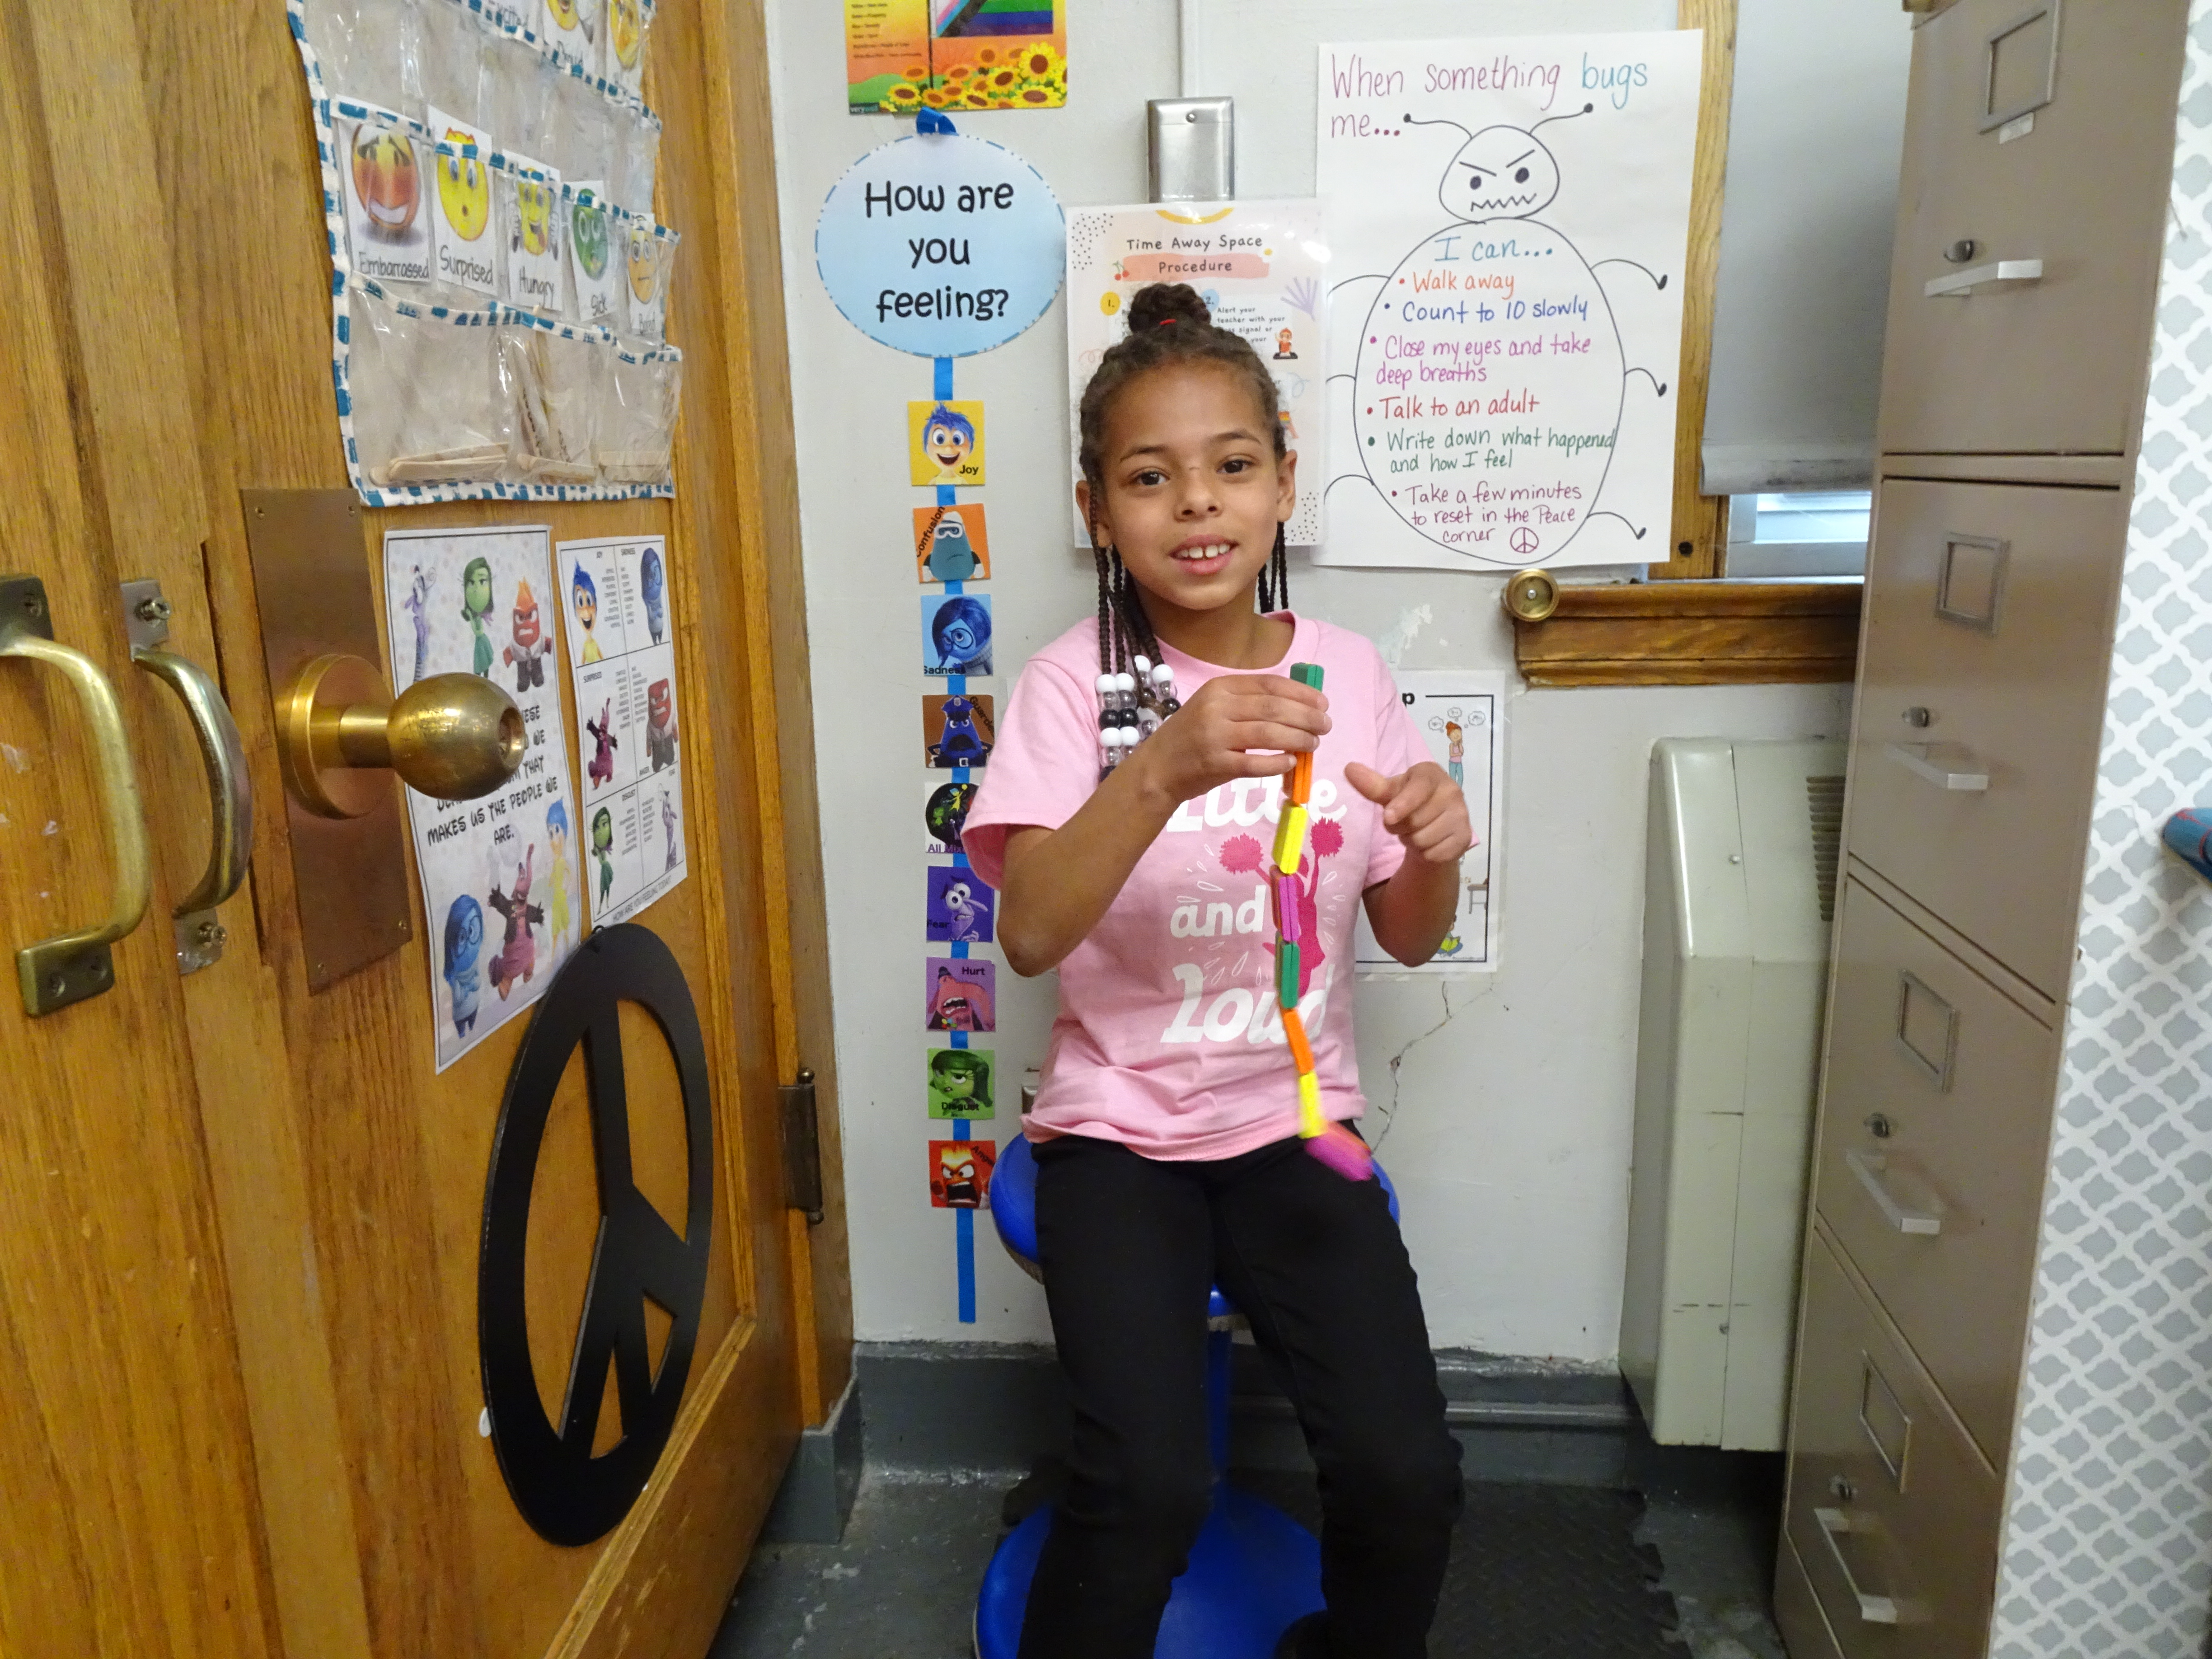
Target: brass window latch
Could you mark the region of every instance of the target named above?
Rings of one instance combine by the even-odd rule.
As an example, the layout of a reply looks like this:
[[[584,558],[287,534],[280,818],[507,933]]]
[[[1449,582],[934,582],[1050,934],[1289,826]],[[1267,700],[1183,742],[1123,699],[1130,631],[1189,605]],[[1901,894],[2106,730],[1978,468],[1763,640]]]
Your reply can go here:
[[[779,1086],[787,1207],[805,1212],[810,1225],[820,1224],[824,1214],[815,1076],[811,1069],[800,1069],[794,1083]]]

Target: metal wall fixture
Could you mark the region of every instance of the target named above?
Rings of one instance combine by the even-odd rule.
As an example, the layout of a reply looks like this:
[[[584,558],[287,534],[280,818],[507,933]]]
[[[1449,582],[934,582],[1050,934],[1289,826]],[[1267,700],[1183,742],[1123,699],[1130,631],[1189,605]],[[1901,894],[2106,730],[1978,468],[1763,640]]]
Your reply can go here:
[[[1533,568],[1518,572],[1505,583],[1500,599],[1508,614],[1517,622],[1534,623],[1546,620],[1556,611],[1559,598],[1559,583],[1547,570]]]
[[[191,661],[166,649],[173,607],[156,580],[143,580],[121,584],[125,625],[134,664],[168,685],[181,702],[191,724],[207,775],[211,812],[211,848],[202,876],[172,912],[176,957],[181,974],[189,975],[221,959],[228,933],[216,915],[218,907],[237,891],[247,872],[252,852],[253,795],[239,729],[214,678]]]
[[[1154,100],[1148,102],[1148,191],[1152,203],[1226,202],[1234,199],[1234,109],[1232,98],[1222,96]]]
[[[112,989],[115,981],[111,946],[137,927],[151,901],[151,869],[140,790],[117,694],[92,658],[53,639],[49,603],[43,583],[35,574],[0,575],[0,657],[23,659],[56,669],[71,682],[90,732],[115,868],[108,912],[104,920],[34,942],[16,951],[20,992],[27,1014],[42,1016]]]

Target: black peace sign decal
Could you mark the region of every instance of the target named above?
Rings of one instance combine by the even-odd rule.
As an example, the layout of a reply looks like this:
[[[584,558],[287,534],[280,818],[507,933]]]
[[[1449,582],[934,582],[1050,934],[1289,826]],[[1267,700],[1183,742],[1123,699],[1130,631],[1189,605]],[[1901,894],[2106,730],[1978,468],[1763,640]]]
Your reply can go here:
[[[711,1099],[701,1025],[680,967],[663,940],[645,927],[626,924],[592,934],[556,977],[533,1016],[510,1073],[488,1178],[479,1265],[479,1349],[492,1439],[506,1483],[525,1520],[548,1540],[573,1547],[597,1540],[623,1519],[651,1476],[677,1419],[696,1345],[709,1261],[714,1179]],[[532,1185],[551,1103],[569,1057],[580,1041],[585,1050],[601,1218],[558,1426],[544,1413],[532,1364],[525,1289],[525,1259]],[[649,1012],[676,1058],[684,1114],[689,1174],[685,1224],[680,1237],[634,1185],[617,1006],[627,1000]],[[623,1437],[601,1456],[592,1455],[611,1357]],[[657,1376],[650,1364],[644,1304],[648,1298],[672,1318]]]

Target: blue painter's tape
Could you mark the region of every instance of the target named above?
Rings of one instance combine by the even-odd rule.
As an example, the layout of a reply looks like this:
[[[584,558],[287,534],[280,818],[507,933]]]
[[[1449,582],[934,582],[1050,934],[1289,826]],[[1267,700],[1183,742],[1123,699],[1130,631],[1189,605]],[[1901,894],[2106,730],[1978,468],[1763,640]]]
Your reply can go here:
[[[957,493],[955,486],[940,484],[935,487],[937,505],[940,507],[948,507],[957,504]]]
[[[963,1207],[956,1212],[956,1270],[957,1285],[959,1323],[973,1325],[976,1321],[975,1253],[975,1211]],[[965,1130],[964,1122],[955,1127]]]
[[[953,396],[953,359],[949,356],[939,356],[934,359],[934,398],[940,402],[951,399]]]
[[[963,1049],[969,1047],[969,1033],[963,1030],[956,1030],[951,1033],[951,1046],[955,1048]]]
[[[964,592],[964,582],[958,580],[947,580],[944,585],[944,590],[949,595],[957,595]]]
[[[963,765],[953,768],[953,779],[954,782],[965,783],[971,781],[971,769],[968,767]]]
[[[966,958],[969,954],[969,945],[963,941],[955,941],[951,944],[950,947],[951,954],[955,958]]]
[[[948,695],[964,695],[966,691],[966,678],[964,675],[955,674],[947,676],[947,688]]]
[[[962,869],[973,868],[969,857],[963,853],[955,853],[952,860],[954,867]]]

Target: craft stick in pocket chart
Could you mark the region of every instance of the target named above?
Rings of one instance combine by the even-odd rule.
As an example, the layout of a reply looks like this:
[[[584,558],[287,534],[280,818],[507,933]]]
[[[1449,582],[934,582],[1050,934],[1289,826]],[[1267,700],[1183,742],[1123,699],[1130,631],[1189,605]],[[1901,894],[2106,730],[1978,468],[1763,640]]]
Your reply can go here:
[[[916,486],[980,486],[986,483],[984,404],[980,401],[909,402],[908,408],[910,482]]]
[[[913,508],[914,536],[918,579],[924,583],[988,580],[991,575],[985,510],[981,503],[970,503]]]

